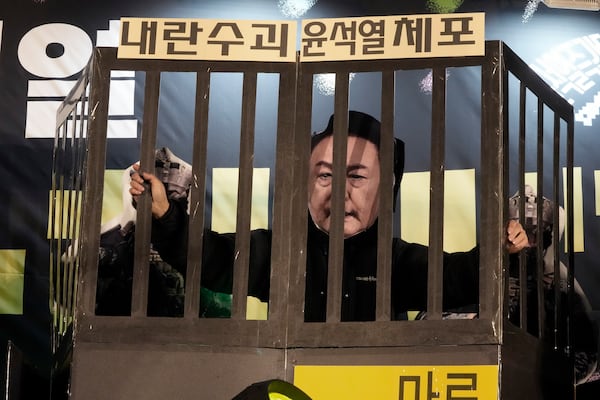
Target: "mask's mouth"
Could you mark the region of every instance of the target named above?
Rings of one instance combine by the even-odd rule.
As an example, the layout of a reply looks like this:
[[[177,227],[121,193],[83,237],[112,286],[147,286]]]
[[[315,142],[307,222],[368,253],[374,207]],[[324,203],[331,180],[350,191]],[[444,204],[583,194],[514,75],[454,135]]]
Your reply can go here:
[[[354,210],[349,210],[344,212],[344,219],[351,218],[358,219],[358,213]],[[329,231],[325,229],[313,219],[313,222],[316,227],[323,232],[329,235]],[[328,208],[324,210],[325,212],[325,218],[331,218],[331,210],[332,209]],[[345,239],[346,239],[364,231],[366,229],[363,229],[350,235],[345,235]]]
[[[357,235],[367,230],[368,229],[361,229],[349,235],[344,234],[344,239],[347,239]],[[318,224],[313,220],[314,225],[321,231],[328,235],[329,235],[330,232]],[[356,213],[354,212],[349,212],[345,213],[345,218],[347,217],[351,217],[356,218]],[[327,215],[330,216],[330,215],[331,214]]]
[[[356,211],[352,210],[350,210],[344,212],[344,217],[346,218],[350,217],[355,218],[357,218],[358,215]],[[326,218],[331,218],[331,209],[327,209],[326,212]]]

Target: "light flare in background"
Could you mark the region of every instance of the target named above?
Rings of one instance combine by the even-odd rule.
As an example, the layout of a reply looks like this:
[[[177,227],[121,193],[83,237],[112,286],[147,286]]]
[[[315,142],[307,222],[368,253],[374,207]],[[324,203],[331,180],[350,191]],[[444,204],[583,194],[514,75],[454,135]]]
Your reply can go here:
[[[538,6],[541,2],[541,0],[528,0],[527,4],[526,4],[522,18],[522,22],[525,23],[529,22],[538,8]]]
[[[430,95],[432,93],[433,81],[433,77],[431,69],[424,78],[419,82],[419,86],[420,92],[426,94]],[[450,71],[446,69],[446,78],[447,80],[450,76]]]
[[[429,71],[427,75],[421,80],[419,84],[420,90],[423,93],[427,94],[431,94],[432,93],[432,89],[433,81],[432,71]]]
[[[278,0],[278,7],[281,12],[285,17],[292,18],[298,18],[302,16],[316,4],[317,0]]]
[[[325,96],[331,96],[335,94],[335,85],[336,75],[332,73],[326,74],[318,74],[314,76],[314,82],[313,84],[319,92],[321,94]],[[349,73],[349,82],[351,83],[354,78],[355,73]]]

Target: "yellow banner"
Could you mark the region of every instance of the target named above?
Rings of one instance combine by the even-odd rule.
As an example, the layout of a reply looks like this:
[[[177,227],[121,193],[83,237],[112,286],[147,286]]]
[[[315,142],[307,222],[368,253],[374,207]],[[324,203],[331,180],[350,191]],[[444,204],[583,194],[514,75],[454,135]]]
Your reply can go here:
[[[330,61],[354,59],[380,59],[467,56],[483,55],[485,51],[484,13],[460,13],[456,14],[438,14],[322,19],[306,20],[302,21],[301,53],[301,61]]]
[[[294,384],[314,400],[329,400],[333,399],[356,400],[374,399],[385,400],[467,399],[472,400],[497,399],[499,370],[497,365],[432,366],[329,366],[299,365],[294,368]]]
[[[121,27],[118,51],[118,58],[137,59],[221,60],[238,61],[269,61],[294,62],[296,58],[296,45],[297,25],[295,21],[264,21],[156,18],[128,18],[121,18]]]
[[[485,53],[485,13],[456,13],[452,14],[437,14],[310,19],[302,21],[299,53],[301,61],[328,61],[465,56],[479,56]],[[157,18],[144,18],[122,17],[121,24],[118,58],[139,59],[218,60],[239,61],[295,62],[298,26],[295,21],[271,21]]]

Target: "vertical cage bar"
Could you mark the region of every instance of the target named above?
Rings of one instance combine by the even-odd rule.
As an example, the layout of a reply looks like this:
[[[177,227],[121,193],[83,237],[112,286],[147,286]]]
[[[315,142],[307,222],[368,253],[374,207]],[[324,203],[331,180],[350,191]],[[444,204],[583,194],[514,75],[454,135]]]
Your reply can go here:
[[[199,317],[200,284],[202,265],[203,244],[205,220],[206,165],[207,153],[208,123],[208,110],[210,95],[210,69],[206,68],[196,73],[196,92],[194,114],[194,129],[192,171],[192,182],[190,190],[190,199],[189,238],[196,238],[188,241],[188,259],[186,271],[184,317],[188,319]]]
[[[480,318],[484,320],[492,320],[498,333],[502,333],[503,315],[497,311],[504,305],[500,301],[502,294],[501,289],[505,286],[496,278],[503,275],[503,223],[506,213],[506,185],[508,180],[503,168],[507,162],[508,149],[506,145],[507,129],[502,113],[508,94],[506,88],[508,76],[507,70],[504,60],[504,48],[502,43],[494,42],[487,42],[486,47],[486,59],[482,66],[482,87],[481,102],[482,106],[481,147],[481,165],[482,171],[487,171],[481,175],[481,200],[480,223],[483,233],[480,238],[480,252],[479,303]]]
[[[392,259],[391,252],[393,225],[393,205],[394,193],[384,188],[393,188],[394,180],[394,134],[393,129],[394,125],[395,85],[395,71],[386,69],[382,74],[381,119],[381,125],[379,157],[381,166],[380,195],[380,217],[378,221],[377,283],[376,302],[376,321],[389,321],[391,317],[391,279]]]
[[[73,258],[74,254],[73,246],[76,244],[75,229],[75,223],[77,216],[76,210],[77,200],[79,196],[78,188],[76,185],[76,171],[78,171],[76,148],[76,136],[77,122],[79,117],[77,103],[73,109],[73,118],[70,137],[68,138],[70,142],[70,151],[69,192],[69,199],[67,203],[67,241],[68,245],[64,255],[66,260],[65,299],[66,314],[65,329],[72,322],[73,312],[72,296],[74,281],[73,277],[74,271],[74,262]]]
[[[544,183],[544,104],[541,98],[538,96],[537,109],[537,161],[536,216],[537,220],[536,231],[536,246],[535,250],[536,256],[535,274],[536,280],[537,302],[537,317],[538,337],[544,340],[545,334],[543,323],[545,320],[543,282],[544,263],[543,242],[543,238],[542,234],[543,230],[543,205]],[[521,286],[527,287],[528,280],[524,280]]]
[[[335,91],[333,149],[333,180],[332,185],[329,241],[327,299],[327,309],[326,322],[339,322],[341,318],[342,283],[344,256],[344,216],[346,181],[347,142],[348,132],[348,110],[349,76],[347,72],[337,72],[336,76]]]
[[[242,105],[242,129],[240,143],[239,177],[235,248],[234,275],[233,284],[232,319],[246,319],[246,303],[248,288],[250,239],[250,222],[253,179],[253,170],[256,102],[257,76],[255,72],[245,72],[243,80]]]
[[[524,82],[520,80],[519,113],[519,135],[518,158],[518,185],[519,201],[518,205],[519,211],[519,221],[522,226],[525,226],[525,175],[526,153],[526,120],[527,88]],[[528,321],[527,317],[528,311],[527,280],[527,262],[525,253],[521,252],[518,257],[519,262],[518,266],[519,310],[520,326],[524,331],[528,331]]]
[[[445,147],[446,89],[446,69],[442,67],[434,67],[432,72],[433,76],[432,103],[431,161],[430,171],[430,221],[428,263],[428,279],[427,314],[429,319],[442,319],[443,279],[443,258],[444,204]]]
[[[63,203],[59,199],[60,193],[60,185],[63,173],[63,157],[61,153],[61,148],[65,129],[64,125],[60,125],[56,130],[53,151],[52,183],[50,195],[50,217],[49,221],[50,253],[49,289],[50,295],[49,299],[51,303],[53,330],[53,346],[57,347],[59,342],[60,334],[60,299],[61,295],[60,290],[60,258],[61,240],[59,220],[61,214],[57,208]]]
[[[78,105],[80,118],[77,122],[79,126],[77,130],[77,147],[76,145],[77,158],[76,165],[78,166],[75,184],[78,191],[75,208],[77,217],[74,236],[75,242],[73,249],[76,254],[75,259],[74,274],[73,291],[72,295],[74,307],[73,311],[73,315],[75,314],[77,305],[78,283],[78,279],[81,263],[80,264],[81,256],[80,243],[82,224],[82,208],[83,188],[85,180],[83,174],[85,169],[86,151],[86,141],[85,132],[87,125],[86,113],[88,97],[87,91],[84,89],[81,95],[80,100]],[[86,78],[86,83],[85,87],[88,87]]]
[[[553,250],[553,257],[554,261],[553,266],[553,294],[555,299],[560,299],[561,278],[560,263],[560,247],[558,241],[560,237],[559,228],[559,217],[558,210],[560,187],[561,168],[560,167],[560,143],[561,139],[560,118],[555,112],[553,134],[553,199],[555,212],[553,214],[553,239],[555,243]],[[557,326],[560,316],[559,309],[556,305],[552,311],[555,326],[552,327],[552,339],[555,346],[560,346]]]
[[[276,153],[275,188],[273,206],[272,240],[271,255],[270,293],[269,298],[270,303],[268,319],[276,321],[286,321],[287,307],[286,295],[291,296],[290,285],[292,278],[290,267],[294,258],[291,252],[291,246],[298,240],[294,237],[300,229],[289,229],[294,224],[290,210],[292,206],[295,189],[293,178],[294,168],[289,168],[290,160],[294,160],[294,165],[304,165],[293,157],[295,149],[294,143],[295,135],[294,114],[288,111],[295,108],[296,88],[296,69],[295,64],[279,74],[279,92],[278,96]]]
[[[294,190],[295,194],[292,200],[292,226],[299,226],[291,232],[291,254],[290,265],[291,269],[289,287],[289,321],[297,327],[304,323],[303,308],[305,304],[307,261],[307,216],[307,196],[306,192]],[[312,105],[314,73],[302,71],[305,66],[300,63],[299,65],[295,112],[293,119],[294,127],[293,147],[292,151],[294,156],[293,187],[306,187],[308,183],[308,175],[311,141]],[[276,173],[277,177],[281,175],[281,169],[286,167],[278,162]]]
[[[145,193],[141,196],[137,205],[136,236],[134,247],[134,257],[132,293],[131,315],[135,317],[142,317],[147,316],[149,269],[149,262],[151,227],[151,204],[152,200],[149,186]],[[155,173],[155,151],[161,75],[159,71],[147,71],[144,93],[144,110],[142,128],[140,171]]]
[[[573,112],[572,108],[567,121],[567,136],[566,140],[567,160],[566,164],[567,172],[567,217],[566,228],[569,267],[567,277],[567,300],[566,311],[562,306],[561,302],[557,301],[559,308],[559,317],[561,312],[566,313],[567,329],[564,346],[567,350],[567,354],[572,363],[574,360],[574,352],[572,348],[573,328],[573,322],[572,313],[568,313],[568,310],[573,310],[575,300],[574,295],[574,282],[575,272],[574,235],[574,178],[573,174],[574,162],[574,121]]]
[[[499,95],[500,102],[503,106],[503,112],[500,118],[500,126],[502,130],[501,139],[504,144],[503,156],[501,161],[502,171],[506,171],[501,180],[501,185],[506,188],[509,188],[510,155],[509,156],[510,144],[510,134],[509,129],[510,113],[509,100],[510,102],[509,89],[509,72],[508,68],[502,68],[499,76],[501,81],[500,86],[501,93]],[[499,315],[503,315],[506,309],[507,313],[509,309],[511,284],[510,273],[510,267],[504,269],[504,273],[502,285],[501,300],[497,305],[500,309]],[[498,206],[502,208],[504,215],[509,215],[508,209],[509,205],[508,201],[505,201]],[[484,305],[484,311],[480,309],[480,315],[489,315],[489,309]],[[480,286],[480,299],[484,294]]]
[[[81,259],[82,271],[79,278],[79,283],[84,285],[86,289],[79,292],[78,307],[78,315],[94,315],[97,283],[98,250],[100,241],[100,231],[91,227],[100,227],[104,181],[104,174],[106,155],[106,140],[108,113],[108,105],[110,90],[110,68],[107,64],[108,58],[103,56],[100,49],[96,49],[90,71],[90,87],[93,88],[89,94],[89,106],[87,110],[89,116],[86,135],[87,151],[83,180],[84,188],[82,207]]]

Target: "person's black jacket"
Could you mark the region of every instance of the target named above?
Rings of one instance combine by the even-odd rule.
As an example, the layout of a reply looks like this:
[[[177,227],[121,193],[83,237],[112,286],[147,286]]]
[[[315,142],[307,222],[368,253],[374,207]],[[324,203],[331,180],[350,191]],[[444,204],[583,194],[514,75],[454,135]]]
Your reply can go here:
[[[377,259],[377,223],[367,230],[345,240],[344,245],[343,293],[341,318],[345,321],[374,321]],[[406,242],[396,238],[393,240],[392,301],[394,315],[399,316],[410,310],[418,311],[426,309],[427,299],[427,247]],[[328,246],[328,235],[317,228],[308,217],[307,265],[305,309],[305,321],[324,321],[326,309]],[[479,253],[476,247],[468,252],[444,254],[444,310],[478,304],[478,287]],[[152,239],[153,245],[163,259],[185,275],[187,261],[188,219],[183,203],[172,201],[169,211],[161,218],[153,222]],[[201,286],[220,293],[231,293],[235,238],[235,234],[221,234],[205,229],[204,236],[202,273]],[[252,231],[251,240],[248,294],[267,303],[269,295],[271,231],[262,229]]]

